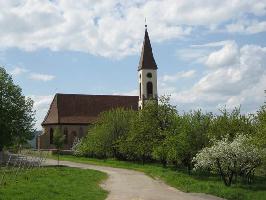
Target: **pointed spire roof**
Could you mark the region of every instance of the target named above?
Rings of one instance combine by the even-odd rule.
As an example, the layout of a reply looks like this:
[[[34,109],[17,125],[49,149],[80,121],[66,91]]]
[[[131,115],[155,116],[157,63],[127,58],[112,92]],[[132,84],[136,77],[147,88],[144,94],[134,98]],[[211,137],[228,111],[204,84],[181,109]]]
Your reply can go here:
[[[142,49],[141,55],[139,63],[138,71],[144,69],[152,69],[156,70],[157,69],[157,65],[153,56],[152,49],[148,33],[147,29],[147,25],[145,25],[145,34]]]

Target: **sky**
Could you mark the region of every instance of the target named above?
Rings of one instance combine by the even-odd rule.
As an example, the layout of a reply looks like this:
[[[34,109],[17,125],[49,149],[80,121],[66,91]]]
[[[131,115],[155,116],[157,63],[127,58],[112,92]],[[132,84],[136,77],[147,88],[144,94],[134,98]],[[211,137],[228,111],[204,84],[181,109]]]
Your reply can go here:
[[[154,55],[158,68],[158,95],[171,95],[171,103],[177,106],[179,112],[201,109],[209,112],[219,112],[218,110],[225,107],[229,109],[240,106],[243,113],[254,113],[265,102],[266,76],[266,0],[163,0],[71,0],[5,0],[0,2],[0,63],[13,78],[14,82],[22,88],[24,95],[33,99],[36,112],[36,128],[40,130],[42,121],[47,111],[55,93],[137,95],[137,70],[144,34],[145,17]]]

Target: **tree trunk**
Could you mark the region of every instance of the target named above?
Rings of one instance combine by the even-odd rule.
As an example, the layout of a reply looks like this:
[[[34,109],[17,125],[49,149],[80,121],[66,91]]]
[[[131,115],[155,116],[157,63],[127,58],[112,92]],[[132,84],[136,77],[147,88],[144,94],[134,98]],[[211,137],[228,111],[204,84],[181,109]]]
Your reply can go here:
[[[234,174],[234,173],[235,172],[231,171],[228,177],[228,186],[231,186],[232,181]]]
[[[188,174],[189,174],[190,176],[192,167],[191,164],[191,159],[189,158],[191,158],[190,154],[189,154],[185,162],[186,162]]]
[[[166,168],[166,164],[167,164],[166,160],[161,160],[161,162],[163,166],[163,168]]]
[[[236,173],[235,176],[234,183],[236,184],[238,180],[238,173]]]
[[[224,172],[222,170],[219,160],[218,159],[216,160],[220,175],[225,185],[228,186],[228,185]]]
[[[191,168],[191,164],[188,160],[187,165],[187,170],[189,175],[191,175],[191,171],[192,167]]]
[[[178,166],[177,161],[173,161],[174,166],[175,170],[178,170]]]
[[[142,155],[142,165],[146,164],[145,163],[145,155]]]

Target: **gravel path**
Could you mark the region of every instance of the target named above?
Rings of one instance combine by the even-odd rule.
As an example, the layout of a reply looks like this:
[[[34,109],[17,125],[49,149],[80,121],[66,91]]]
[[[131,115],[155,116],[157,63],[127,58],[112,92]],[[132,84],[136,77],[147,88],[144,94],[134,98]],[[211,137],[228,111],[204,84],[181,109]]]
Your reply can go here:
[[[161,181],[153,179],[143,173],[137,171],[117,168],[99,166],[86,164],[82,164],[73,162],[65,161],[60,161],[60,165],[63,165],[71,167],[75,167],[85,169],[92,169],[100,171],[107,173],[109,177],[101,186],[106,190],[110,192],[108,196],[107,200],[223,200],[220,198],[209,195],[196,193],[185,193],[167,185]],[[56,165],[58,161],[52,160],[47,160],[46,163],[48,165]]]

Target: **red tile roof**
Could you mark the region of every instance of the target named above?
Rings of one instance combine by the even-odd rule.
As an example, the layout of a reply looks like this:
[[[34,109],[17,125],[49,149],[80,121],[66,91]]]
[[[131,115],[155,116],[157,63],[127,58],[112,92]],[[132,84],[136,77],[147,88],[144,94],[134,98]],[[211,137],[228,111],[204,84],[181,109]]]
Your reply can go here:
[[[87,124],[95,122],[97,120],[98,116],[101,112],[115,108],[121,107],[129,109],[138,110],[138,96],[128,96],[106,95],[92,95],[70,94],[56,94],[51,104],[47,114],[41,125],[56,124]]]

